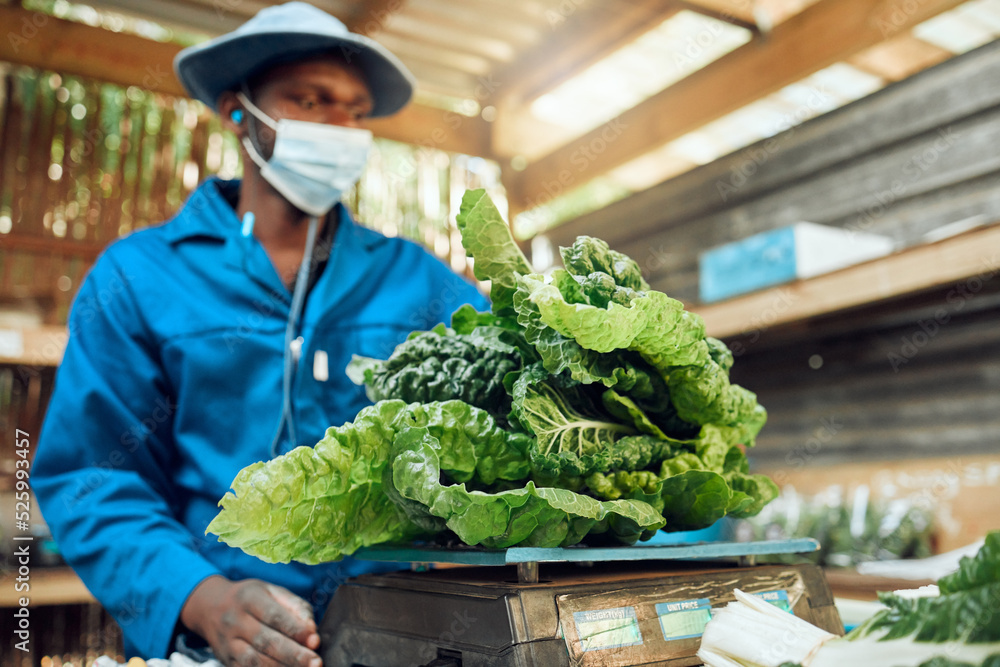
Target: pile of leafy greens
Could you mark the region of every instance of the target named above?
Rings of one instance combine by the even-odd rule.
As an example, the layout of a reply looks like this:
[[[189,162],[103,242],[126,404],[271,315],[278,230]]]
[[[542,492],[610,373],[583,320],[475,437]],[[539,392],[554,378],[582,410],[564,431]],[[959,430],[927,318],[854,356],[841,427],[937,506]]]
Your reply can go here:
[[[764,476],[750,475],[743,448],[752,445],[767,416],[752,393],[728,381],[734,357],[722,342],[706,336],[701,318],[645,282],[636,262],[597,239],[583,236],[562,252],[564,267],[548,275],[534,274],[496,208],[482,190],[466,192],[457,222],[478,279],[491,281],[492,312],[480,313],[466,305],[454,314],[451,327],[413,333],[387,360],[355,358],[347,372],[376,404],[361,411],[352,423],[329,429],[322,442],[243,469],[220,504],[223,508],[207,529],[229,544],[270,562],[337,560],[363,546],[444,536],[488,548],[569,546],[582,541],[631,544],[656,532],[705,528],[724,516],[751,517],[778,494],[776,486]]]

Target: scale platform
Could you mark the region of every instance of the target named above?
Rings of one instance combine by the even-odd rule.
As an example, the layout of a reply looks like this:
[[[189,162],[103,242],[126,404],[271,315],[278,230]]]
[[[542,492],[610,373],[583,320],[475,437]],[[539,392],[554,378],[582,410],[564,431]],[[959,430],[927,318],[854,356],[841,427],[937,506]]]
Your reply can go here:
[[[809,552],[819,548],[814,539],[743,543],[724,542],[689,545],[549,549],[517,548],[493,551],[476,548],[389,547],[360,550],[354,557],[371,560],[462,565],[357,577],[338,587],[320,627],[324,664],[329,667],[579,667],[685,666],[701,664],[695,655],[712,610],[733,600],[734,587],[755,594],[834,634],[844,633],[831,593],[820,568],[810,564],[753,566],[753,559],[761,555]]]

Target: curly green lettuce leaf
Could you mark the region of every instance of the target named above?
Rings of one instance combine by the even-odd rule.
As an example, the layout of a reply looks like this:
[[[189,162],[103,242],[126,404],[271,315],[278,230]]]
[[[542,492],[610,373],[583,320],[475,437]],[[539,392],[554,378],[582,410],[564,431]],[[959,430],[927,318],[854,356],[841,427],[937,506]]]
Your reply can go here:
[[[223,541],[267,561],[316,563],[337,560],[363,546],[410,540],[445,530],[444,522],[409,504],[398,503],[384,477],[391,448],[400,431],[419,427],[436,435],[435,441],[443,445],[437,471],[448,479],[467,481],[480,486],[522,480],[531,472],[527,452],[530,438],[502,430],[486,412],[459,401],[409,405],[399,400],[386,400],[361,410],[354,421],[329,430],[315,448],[301,447],[270,461],[256,463],[241,471],[220,503],[223,509],[207,527]]]
[[[388,360],[383,362],[356,356],[348,366],[348,376],[356,382],[363,381],[369,399],[373,401],[397,399],[409,402],[426,402],[460,400],[488,411],[496,417],[504,420],[509,410],[510,399],[503,386],[504,375],[521,368],[522,358],[518,348],[504,340],[507,333],[504,329],[490,326],[478,328],[467,334],[456,334],[443,328],[417,333],[398,346]]]
[[[489,413],[458,400],[411,405],[397,416],[393,425],[397,431],[406,428],[425,428],[440,444],[440,468],[454,482],[475,482],[481,485],[492,485],[498,480],[515,481],[526,479],[531,471],[528,452],[533,440],[524,434],[512,433],[497,426]]]
[[[524,330],[525,339],[536,351],[546,371],[555,376],[568,372],[572,379],[582,384],[600,384],[626,394],[670,437],[686,439],[697,434],[699,426],[681,419],[671,401],[667,384],[656,369],[651,366],[636,352],[624,350],[603,354],[584,348],[573,339],[565,336],[543,323],[537,308],[528,298],[526,290],[520,287],[514,297],[519,321]]]
[[[771,479],[764,475],[749,475],[744,473],[734,472],[723,475],[730,487],[732,495],[727,510],[727,515],[737,518],[748,518],[759,514],[763,507],[776,498],[780,491],[778,487]]]
[[[766,419],[766,414],[753,393],[729,382],[728,374],[733,362],[732,354],[722,342],[705,335],[703,322],[699,316],[683,309],[681,303],[657,291],[641,292],[617,285],[609,275],[596,272],[583,277],[557,270],[550,276],[531,274],[519,277],[514,306],[526,338],[536,349],[547,370],[553,373],[569,370],[575,379],[583,383],[599,382],[613,388],[627,370],[615,357],[625,351],[638,353],[644,361],[668,380],[669,394],[679,422],[697,424],[745,425],[744,442],[750,446]]]
[[[608,413],[624,423],[630,423],[640,432],[651,435],[663,440],[670,438],[655,424],[641,407],[633,400],[629,396],[620,394],[612,389],[604,390],[601,396],[603,404]]]
[[[535,437],[535,445],[530,452],[533,468],[540,473],[550,475],[566,474],[580,476],[608,468],[614,443],[622,437],[636,433],[636,429],[630,424],[617,421],[600,412],[586,395],[584,387],[563,377],[549,375],[540,363],[523,370],[513,383],[511,416],[527,431]]]
[[[644,531],[654,530],[663,525],[663,518],[646,503],[631,501],[603,502],[564,489],[536,487],[530,480],[524,487],[493,493],[468,490],[464,484],[443,484],[440,463],[442,445],[426,428],[411,427],[403,430],[394,440],[391,456],[392,479],[395,490],[401,497],[426,507],[429,515],[439,518],[467,544],[495,548],[516,546],[557,547],[576,544],[595,528],[617,530],[621,537],[635,538]]]
[[[713,423],[727,425],[760,421],[759,413],[762,409],[757,402],[755,394],[738,385],[731,384],[727,372],[713,360],[709,359],[704,364],[687,366],[675,369],[669,375],[669,385],[672,399],[680,417],[687,421],[702,424]]]
[[[660,371],[676,365],[700,364],[709,356],[704,339],[704,323],[700,317],[683,309],[683,304],[661,292],[632,292],[626,306],[613,299],[603,307],[589,304],[579,284],[563,270],[555,270],[551,276],[529,274],[517,278],[518,287],[524,289],[527,298],[538,310],[542,323],[578,343],[585,349],[603,353],[626,349],[634,350]]]
[[[646,502],[659,511],[666,521],[663,531],[678,531],[697,530],[710,526],[727,514],[732,494],[728,484],[722,475],[707,470],[690,469],[679,473],[663,476],[647,470],[591,474],[586,480],[588,486],[598,497],[630,499]]]
[[[579,236],[571,247],[559,249],[565,267],[570,273],[580,276],[587,276],[596,272],[611,276],[617,285],[641,291],[649,290],[649,286],[642,277],[638,264],[628,256],[611,249],[605,241],[587,236]]]
[[[661,510],[667,520],[666,530],[692,530],[707,527],[723,516],[730,515],[741,518],[755,515],[778,494],[778,487],[765,475],[748,475],[745,455],[739,447],[729,442],[727,430],[706,425],[697,440],[689,442],[674,442],[672,451],[665,450],[651,462],[641,461],[642,467],[612,469],[608,472],[594,472],[583,480],[595,497],[607,499],[632,498],[646,501]],[[650,470],[650,463],[660,463],[659,473]],[[626,442],[627,438],[619,441],[619,445]],[[651,436],[637,436],[651,440]]]
[[[516,288],[516,275],[532,273],[532,268],[511,235],[510,228],[483,189],[467,191],[463,197],[457,220],[457,224],[461,232],[463,246],[474,261],[474,274],[478,279],[491,281],[491,297],[493,313],[500,316],[513,314],[513,295]]]
[[[407,405],[402,401],[385,401],[362,410],[353,422],[327,431],[326,437],[313,448],[299,447],[270,461],[256,463],[241,470],[220,502],[222,509],[209,525],[206,532],[215,534],[223,541],[265,561],[286,563],[293,560],[311,564],[337,560],[361,547],[391,541],[407,541],[425,534],[425,530],[411,522],[382,490],[382,470],[388,461],[388,445],[396,434],[392,424]]]

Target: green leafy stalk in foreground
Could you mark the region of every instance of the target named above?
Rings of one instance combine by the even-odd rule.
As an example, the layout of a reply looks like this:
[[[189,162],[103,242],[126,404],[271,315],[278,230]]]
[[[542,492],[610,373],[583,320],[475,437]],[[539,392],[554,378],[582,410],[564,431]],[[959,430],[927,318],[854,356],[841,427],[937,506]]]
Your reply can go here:
[[[698,655],[710,667],[883,667],[1000,667],[1000,530],[987,534],[984,545],[974,558],[963,558],[958,571],[940,579],[937,587],[930,586],[914,591],[879,594],[879,599],[886,607],[842,638],[835,638],[801,619],[778,610],[737,590],[737,601],[714,614],[704,633]]]

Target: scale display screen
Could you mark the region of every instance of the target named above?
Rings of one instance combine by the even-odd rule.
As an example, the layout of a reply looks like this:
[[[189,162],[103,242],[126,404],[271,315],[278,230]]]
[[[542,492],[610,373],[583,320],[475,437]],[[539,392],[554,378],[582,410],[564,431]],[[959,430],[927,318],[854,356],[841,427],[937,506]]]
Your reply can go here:
[[[754,593],[754,595],[775,606],[787,612],[792,613],[792,611],[787,592],[784,590],[774,590]]]
[[[639,645],[643,643],[635,608],[631,606],[614,608],[574,612],[573,616],[583,652]]]
[[[663,636],[665,641],[670,641],[700,637],[703,633],[705,627],[712,617],[712,607],[710,598],[698,598],[694,599],[665,602],[655,604],[655,609]],[[787,593],[784,589],[752,593],[767,602],[787,612],[792,613]]]
[[[690,600],[661,603],[655,604],[655,610],[657,614],[664,639],[668,641],[702,636],[705,626],[711,618],[711,602],[708,597]]]

